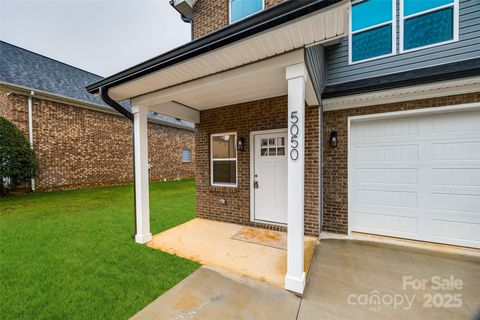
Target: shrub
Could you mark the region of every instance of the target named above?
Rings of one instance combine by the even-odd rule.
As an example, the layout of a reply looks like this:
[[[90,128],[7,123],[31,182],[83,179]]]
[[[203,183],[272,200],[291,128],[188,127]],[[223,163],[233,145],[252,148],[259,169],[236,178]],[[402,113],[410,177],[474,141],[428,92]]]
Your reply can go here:
[[[9,121],[2,117],[0,117],[0,195],[4,196],[21,184],[36,176],[38,168],[34,152],[30,147],[28,141],[19,129]]]

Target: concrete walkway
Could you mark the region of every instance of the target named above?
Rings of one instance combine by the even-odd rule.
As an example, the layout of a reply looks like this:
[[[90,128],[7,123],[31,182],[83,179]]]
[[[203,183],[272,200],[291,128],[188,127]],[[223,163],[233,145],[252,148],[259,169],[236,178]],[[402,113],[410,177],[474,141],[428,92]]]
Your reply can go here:
[[[478,258],[362,241],[342,240],[321,240],[317,246],[315,255],[309,274],[306,290],[302,299],[282,289],[239,275],[206,267],[202,267],[175,287],[160,297],[136,315],[133,319],[290,319],[308,320],[313,319],[383,319],[466,319],[471,320],[480,308],[480,259]]]
[[[236,319],[249,319],[254,320],[261,319],[290,320],[296,318],[300,302],[300,298],[282,289],[232,273],[223,272],[209,267],[202,267],[172,289],[158,298],[132,318],[136,320],[172,319],[219,319],[223,320]]]

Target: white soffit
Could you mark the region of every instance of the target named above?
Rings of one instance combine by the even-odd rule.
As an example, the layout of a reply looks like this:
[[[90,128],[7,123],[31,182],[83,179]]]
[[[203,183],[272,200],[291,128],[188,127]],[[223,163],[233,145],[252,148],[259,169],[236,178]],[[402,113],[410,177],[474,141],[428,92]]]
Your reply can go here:
[[[292,52],[230,70],[147,94],[133,98],[131,104],[147,107],[152,111],[164,113],[165,105],[171,101],[177,102],[183,105],[189,106],[197,110],[204,110],[228,105],[286,95],[288,82],[285,77],[285,67],[304,62],[304,50],[300,49]],[[308,79],[306,87],[307,104],[312,105],[318,105],[310,79]],[[180,114],[169,114],[169,115],[182,118]]]
[[[439,82],[435,82],[430,84],[420,85],[394,89],[377,91],[368,93],[358,94],[335,98],[327,99],[322,99],[323,111],[329,111],[352,108],[378,105],[406,101],[446,96],[479,92],[480,90],[480,77],[472,77],[463,79]]]
[[[109,89],[109,93],[112,98],[118,101],[134,97],[196,79],[219,72],[231,69],[313,44],[326,41],[344,35],[348,32],[348,1],[344,1],[338,4],[330,6],[323,10],[318,11],[275,28],[245,39],[220,49],[199,56],[186,61],[114,87]]]

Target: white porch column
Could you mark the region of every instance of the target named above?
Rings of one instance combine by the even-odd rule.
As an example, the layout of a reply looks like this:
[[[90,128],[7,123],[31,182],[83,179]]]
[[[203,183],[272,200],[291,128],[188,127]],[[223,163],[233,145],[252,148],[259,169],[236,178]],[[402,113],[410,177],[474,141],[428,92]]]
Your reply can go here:
[[[135,237],[135,242],[143,244],[151,240],[152,236],[150,232],[149,192],[148,152],[147,116],[149,108],[137,106],[132,106],[132,112],[134,116],[134,135],[135,181],[135,210],[137,231]]]
[[[300,63],[286,68],[286,78],[288,82],[288,164],[287,213],[288,232],[287,237],[287,273],[285,277],[285,288],[302,295],[305,285],[304,258],[304,165],[305,121],[305,84],[307,80],[307,71],[304,63]]]

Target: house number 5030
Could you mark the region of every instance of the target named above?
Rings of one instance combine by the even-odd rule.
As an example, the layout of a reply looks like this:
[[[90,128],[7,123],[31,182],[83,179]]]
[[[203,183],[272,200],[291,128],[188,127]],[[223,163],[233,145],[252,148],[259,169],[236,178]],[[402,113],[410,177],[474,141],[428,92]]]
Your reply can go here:
[[[297,113],[299,112],[295,111],[292,111],[290,117],[290,131],[291,137],[290,144],[291,148],[290,153],[290,158],[294,161],[298,159],[299,155],[298,151],[297,149],[299,144],[298,139],[299,128],[297,122],[298,124],[299,119]]]

